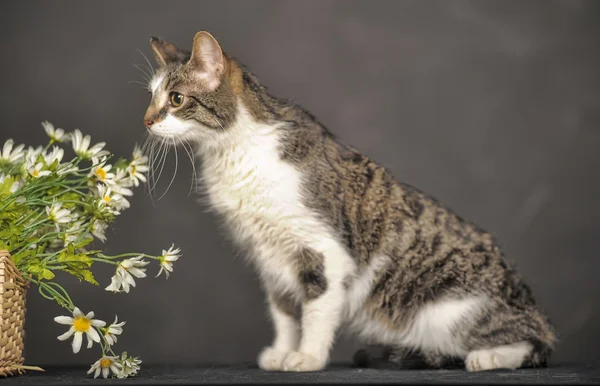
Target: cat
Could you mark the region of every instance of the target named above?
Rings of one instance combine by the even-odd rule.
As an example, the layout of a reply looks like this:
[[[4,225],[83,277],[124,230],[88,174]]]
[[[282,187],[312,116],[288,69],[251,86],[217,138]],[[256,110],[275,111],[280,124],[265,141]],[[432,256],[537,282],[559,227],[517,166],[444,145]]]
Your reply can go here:
[[[245,251],[260,277],[275,335],[272,343],[258,354],[258,367],[268,371],[317,371],[327,368],[334,339],[342,329],[356,335],[366,345],[354,354],[355,365],[409,367],[415,363],[434,368],[463,366],[469,371],[545,366],[558,338],[555,330],[512,263],[508,262],[493,236],[418,189],[395,179],[387,168],[336,137],[309,112],[293,103],[274,97],[240,61],[224,52],[213,35],[203,30],[194,36],[192,51],[184,50],[157,37],[149,40],[158,67],[148,85],[152,97],[143,121],[151,135],[176,144],[185,141],[192,144],[201,165],[200,175],[210,208],[218,212],[236,245]]]

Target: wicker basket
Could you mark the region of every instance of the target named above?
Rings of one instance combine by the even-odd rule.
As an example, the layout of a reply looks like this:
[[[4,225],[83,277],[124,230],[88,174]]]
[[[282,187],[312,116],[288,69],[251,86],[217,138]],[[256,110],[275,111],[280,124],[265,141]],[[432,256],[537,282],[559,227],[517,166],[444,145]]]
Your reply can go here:
[[[23,359],[24,337],[24,325],[26,309],[25,305],[26,293],[29,283],[25,281],[11,259],[7,250],[0,250],[0,367],[0,376],[4,376],[20,374],[24,372]]]

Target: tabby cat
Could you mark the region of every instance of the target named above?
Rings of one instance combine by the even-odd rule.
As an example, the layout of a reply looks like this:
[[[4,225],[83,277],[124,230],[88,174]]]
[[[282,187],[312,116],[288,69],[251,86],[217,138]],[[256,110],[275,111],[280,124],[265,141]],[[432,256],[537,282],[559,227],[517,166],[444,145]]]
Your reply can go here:
[[[191,52],[154,37],[150,41],[158,66],[149,84],[151,100],[143,121],[151,134],[174,143],[186,140],[193,145],[201,166],[201,180],[210,207],[219,213],[236,245],[244,250],[260,276],[274,330],[274,341],[258,355],[258,367],[271,371],[316,371],[326,368],[337,332],[343,328],[359,337],[366,345],[353,356],[357,366],[393,365],[401,368],[415,365],[432,367],[463,366],[470,371],[545,365],[556,341],[555,331],[512,264],[506,260],[494,237],[416,188],[396,180],[387,168],[336,138],[323,124],[301,107],[271,95],[239,61],[225,53],[212,35],[204,31],[196,33]]]

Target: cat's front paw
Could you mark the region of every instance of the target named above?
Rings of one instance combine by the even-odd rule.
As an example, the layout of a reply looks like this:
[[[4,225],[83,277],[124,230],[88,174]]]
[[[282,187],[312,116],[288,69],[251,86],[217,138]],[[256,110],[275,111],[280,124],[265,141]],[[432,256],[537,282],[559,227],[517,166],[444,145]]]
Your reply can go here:
[[[258,361],[258,366],[262,369],[266,371],[278,371],[282,370],[283,361],[288,353],[274,349],[273,347],[267,347],[259,354]]]
[[[283,371],[294,372],[305,372],[318,371],[324,369],[326,365],[326,360],[320,359],[312,355],[300,352],[289,352],[283,362]]]

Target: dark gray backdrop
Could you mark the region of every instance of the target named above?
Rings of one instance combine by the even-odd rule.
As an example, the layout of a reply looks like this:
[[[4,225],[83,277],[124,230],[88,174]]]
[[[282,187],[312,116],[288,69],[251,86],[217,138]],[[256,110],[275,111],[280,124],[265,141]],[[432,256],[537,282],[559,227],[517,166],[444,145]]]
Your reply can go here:
[[[126,155],[145,133],[142,121],[149,95],[132,81],[143,77],[132,65],[145,63],[137,48],[150,56],[148,38],[155,34],[189,49],[195,32],[205,29],[214,34],[224,49],[245,62],[276,95],[290,97],[313,112],[338,135],[390,167],[398,178],[422,188],[497,235],[510,258],[516,261],[563,336],[555,360],[593,359],[600,353],[598,255],[600,175],[600,2],[580,1],[314,1],[203,1],[3,2],[0,8],[0,119],[1,141],[8,137],[34,145],[46,140],[39,122],[46,119],[68,130],[79,128],[120,155]],[[116,349],[125,349],[149,363],[237,362],[251,360],[272,339],[263,299],[252,269],[236,258],[215,225],[215,219],[188,197],[192,168],[183,162],[167,196],[154,204],[141,188],[110,233],[107,252],[141,251],[156,254],[173,241],[185,251],[170,279],[142,279],[129,295],[105,293],[111,272],[102,269],[100,288],[70,280],[66,281],[77,305],[110,322],[115,312],[128,323]],[[91,363],[100,355],[96,348],[73,356],[69,344],[55,340],[66,329],[52,321],[63,310],[32,291],[28,300],[26,353],[28,364]],[[335,360],[349,360],[354,344],[342,338],[335,351]],[[173,173],[174,158],[171,153],[157,192],[162,194]]]

